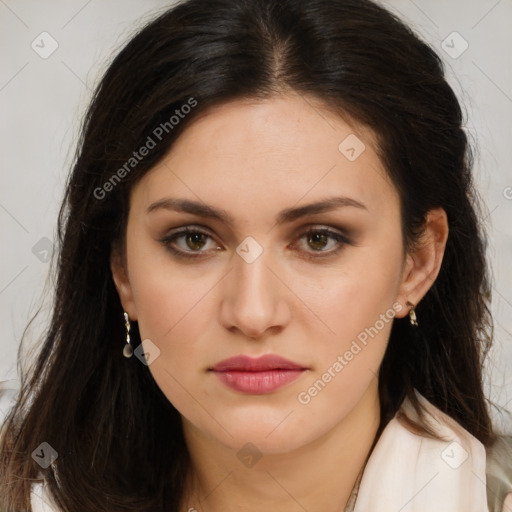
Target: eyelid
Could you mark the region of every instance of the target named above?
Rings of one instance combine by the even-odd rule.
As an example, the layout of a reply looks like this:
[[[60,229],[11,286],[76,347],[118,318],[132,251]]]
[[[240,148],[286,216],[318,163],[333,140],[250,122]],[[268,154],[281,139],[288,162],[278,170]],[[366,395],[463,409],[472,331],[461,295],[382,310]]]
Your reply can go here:
[[[211,230],[207,226],[200,224],[187,224],[173,229],[166,234],[164,238],[168,238],[174,235],[180,234],[184,234],[188,232],[192,232],[194,233],[199,232],[207,235],[211,237],[211,238],[215,238],[215,236]]]
[[[328,234],[336,235],[344,238],[348,242],[352,237],[351,231],[346,228],[337,227],[329,225],[317,224],[311,224],[306,226],[302,226],[295,231],[295,238],[299,238],[303,236],[312,232],[324,232]]]

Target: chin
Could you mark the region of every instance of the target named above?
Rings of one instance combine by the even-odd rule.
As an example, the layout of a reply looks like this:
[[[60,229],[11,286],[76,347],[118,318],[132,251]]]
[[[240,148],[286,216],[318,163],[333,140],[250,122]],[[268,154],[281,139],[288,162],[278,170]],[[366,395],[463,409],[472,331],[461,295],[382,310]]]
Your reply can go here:
[[[223,416],[224,420],[221,427],[213,429],[211,424],[199,428],[225,446],[237,452],[237,456],[240,456],[239,451],[243,454],[245,451],[271,455],[287,453],[294,451],[322,436],[327,429],[325,425],[311,426],[304,425],[304,421],[299,421],[297,411],[280,413],[278,419],[274,416],[265,416],[264,411],[259,415],[259,419],[248,418],[246,414],[241,416],[236,415],[228,419],[226,415]]]
[[[280,434],[274,434],[268,435],[268,431],[263,429],[259,430],[253,427],[252,429],[233,433],[233,437],[225,436],[220,441],[228,447],[236,452],[238,457],[242,459],[246,454],[259,456],[268,455],[276,455],[289,453],[309,443],[307,439],[293,435],[286,431]]]

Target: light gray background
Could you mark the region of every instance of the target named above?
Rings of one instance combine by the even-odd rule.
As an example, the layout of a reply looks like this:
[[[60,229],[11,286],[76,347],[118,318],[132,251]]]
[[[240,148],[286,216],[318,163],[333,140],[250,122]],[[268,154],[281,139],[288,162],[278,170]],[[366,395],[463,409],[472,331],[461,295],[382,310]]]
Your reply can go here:
[[[17,385],[16,357],[22,331],[44,297],[46,305],[41,316],[31,329],[29,339],[36,340],[50,315],[51,293],[43,287],[49,268],[47,260],[55,233],[56,219],[65,180],[73,157],[79,125],[93,89],[111,56],[141,24],[172,3],[153,0],[69,0],[65,2],[56,0],[0,0],[0,159],[0,228],[2,258],[0,268],[0,381],[12,381],[4,385]],[[465,106],[469,119],[467,128],[478,144],[475,174],[479,189],[488,209],[486,221],[490,235],[490,259],[494,275],[494,295],[492,307],[495,320],[495,343],[486,373],[488,395],[499,404],[512,410],[512,186],[512,0],[389,0],[381,2],[406,21],[439,51],[446,63],[450,81]],[[512,432],[512,418],[506,415],[495,418],[499,426]],[[47,59],[41,57],[51,49],[52,43],[59,46]],[[446,304],[446,308],[456,308],[458,304]]]

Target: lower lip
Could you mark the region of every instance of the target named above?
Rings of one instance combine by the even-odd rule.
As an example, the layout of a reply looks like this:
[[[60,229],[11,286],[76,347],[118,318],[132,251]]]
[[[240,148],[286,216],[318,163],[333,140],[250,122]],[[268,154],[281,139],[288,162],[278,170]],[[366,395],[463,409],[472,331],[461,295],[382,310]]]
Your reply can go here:
[[[269,393],[297,379],[305,370],[302,368],[297,370],[273,370],[252,372],[246,371],[236,371],[214,372],[224,384],[232,389],[249,394],[262,394]]]

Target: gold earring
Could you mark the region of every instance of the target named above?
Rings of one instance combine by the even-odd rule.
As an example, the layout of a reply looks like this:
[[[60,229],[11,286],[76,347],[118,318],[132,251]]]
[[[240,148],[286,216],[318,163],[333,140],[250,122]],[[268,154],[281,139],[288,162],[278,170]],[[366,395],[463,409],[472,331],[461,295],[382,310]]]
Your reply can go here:
[[[408,301],[407,301],[406,305],[411,306],[411,310],[409,311],[410,323],[412,325],[416,327],[418,326],[417,317],[416,318],[415,308],[416,306],[412,303]]]
[[[123,349],[123,355],[127,358],[128,358],[132,357],[133,353],[133,349],[130,343],[130,332],[131,326],[128,315],[125,311],[124,313],[124,317],[126,330],[126,343]]]

